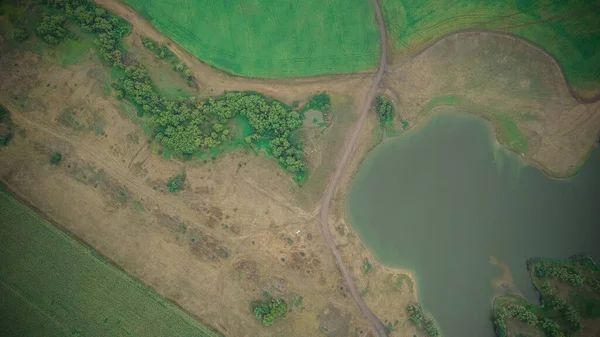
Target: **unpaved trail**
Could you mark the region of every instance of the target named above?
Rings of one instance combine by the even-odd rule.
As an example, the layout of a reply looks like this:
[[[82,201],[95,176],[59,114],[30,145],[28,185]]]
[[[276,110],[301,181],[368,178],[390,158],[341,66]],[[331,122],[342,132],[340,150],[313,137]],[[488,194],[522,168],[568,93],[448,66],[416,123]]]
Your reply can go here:
[[[321,224],[325,239],[335,258],[336,262],[346,281],[348,287],[361,312],[370,322],[374,331],[378,337],[385,337],[389,335],[386,327],[368,307],[363,300],[357,288],[352,275],[345,264],[339,251],[336,246],[328,224],[330,205],[334,194],[342,176],[346,172],[347,166],[355,148],[376,92],[379,86],[385,68],[387,57],[387,44],[385,28],[378,0],[372,0],[375,8],[377,21],[379,26],[381,51],[379,67],[377,72],[374,77],[371,86],[364,99],[358,120],[350,137],[347,139],[342,151],[342,155],[339,161],[335,172],[328,184],[321,202]]]

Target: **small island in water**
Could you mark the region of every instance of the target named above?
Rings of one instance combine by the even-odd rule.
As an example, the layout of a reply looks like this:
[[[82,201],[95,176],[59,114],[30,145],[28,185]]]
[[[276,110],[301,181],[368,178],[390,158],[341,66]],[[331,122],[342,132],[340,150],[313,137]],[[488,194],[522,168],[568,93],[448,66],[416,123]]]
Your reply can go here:
[[[496,297],[493,303],[493,320],[497,337],[516,336],[522,337],[547,336],[600,336],[600,269],[590,257],[584,254],[579,254],[566,259],[531,258],[527,262],[527,268],[534,284],[540,295],[541,305],[533,305],[521,296],[510,294]]]

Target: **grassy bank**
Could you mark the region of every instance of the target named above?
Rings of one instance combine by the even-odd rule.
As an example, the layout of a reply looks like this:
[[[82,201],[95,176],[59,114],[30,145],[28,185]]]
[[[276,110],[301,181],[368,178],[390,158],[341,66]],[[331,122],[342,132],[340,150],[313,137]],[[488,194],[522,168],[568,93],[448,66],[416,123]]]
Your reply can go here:
[[[0,190],[0,304],[0,335],[7,336],[199,336],[218,336],[174,305],[112,265],[95,252],[84,246],[56,228],[33,211],[7,194],[4,190]]]

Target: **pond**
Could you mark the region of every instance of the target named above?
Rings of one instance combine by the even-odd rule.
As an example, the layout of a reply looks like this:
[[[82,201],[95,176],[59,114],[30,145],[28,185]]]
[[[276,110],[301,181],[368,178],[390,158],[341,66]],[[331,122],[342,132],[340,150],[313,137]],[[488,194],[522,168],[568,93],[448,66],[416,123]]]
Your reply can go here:
[[[588,252],[597,262],[600,258],[600,154],[597,149],[578,174],[570,179],[561,180],[548,178],[537,168],[525,165],[517,155],[504,150],[495,142],[489,122],[473,116],[439,113],[422,128],[383,142],[366,156],[354,178],[349,192],[348,211],[350,221],[367,247],[385,264],[391,267],[411,269],[417,277],[419,302],[435,318],[444,336],[480,337],[495,336],[490,318],[493,296],[503,292],[500,283],[509,282],[511,291],[518,291],[531,301],[537,302],[537,297],[526,269],[526,259],[532,257],[555,257],[564,258],[579,252]]]

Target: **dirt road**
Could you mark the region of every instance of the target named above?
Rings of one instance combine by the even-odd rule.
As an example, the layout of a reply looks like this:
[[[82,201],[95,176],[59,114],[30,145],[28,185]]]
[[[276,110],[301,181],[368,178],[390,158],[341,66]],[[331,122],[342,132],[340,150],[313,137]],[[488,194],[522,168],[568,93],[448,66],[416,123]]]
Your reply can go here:
[[[372,0],[375,7],[377,21],[379,26],[381,50],[379,68],[373,79],[371,86],[364,99],[358,121],[355,126],[343,149],[342,155],[339,161],[335,172],[328,184],[321,202],[321,224],[325,239],[335,258],[336,262],[346,281],[348,287],[361,312],[370,322],[374,331],[378,337],[384,337],[389,335],[386,327],[368,307],[363,300],[357,288],[352,275],[345,264],[336,246],[328,224],[330,204],[340,180],[345,171],[356,146],[357,141],[362,130],[376,92],[378,88],[385,68],[387,56],[387,44],[385,28],[380,7],[377,0]]]
[[[342,150],[342,155],[339,161],[334,174],[330,180],[321,201],[321,223],[326,242],[331,250],[340,269],[347,283],[348,287],[360,310],[369,321],[374,331],[378,337],[384,337],[388,336],[387,328],[373,313],[364,302],[356,286],[352,275],[345,264],[336,246],[329,228],[328,220],[331,201],[341,178],[354,151],[359,136],[362,130],[372,102],[381,80],[387,59],[387,42],[384,23],[378,0],[372,0],[375,10],[380,33],[381,47],[379,69],[372,79],[372,83],[364,99],[358,120],[351,135],[347,140]],[[138,30],[160,42],[169,41],[149,23],[119,1],[113,0],[93,0],[98,4],[108,9],[129,21]],[[223,77],[231,76],[208,70],[207,66],[200,64],[197,60],[186,53],[175,44],[171,44],[170,48],[178,57],[184,61],[189,68],[198,73],[215,73],[214,78],[211,78],[210,84],[225,82]],[[253,79],[241,79],[237,84],[240,90],[256,90],[277,97],[277,88],[271,88],[283,84],[289,85],[293,83],[289,81],[269,81],[269,83]],[[325,76],[317,78],[297,80],[296,86],[301,86],[313,82],[327,82],[330,86],[337,81],[347,82],[349,78],[342,76]],[[293,94],[298,95],[300,90],[294,90]],[[307,86],[308,92],[314,88]]]

